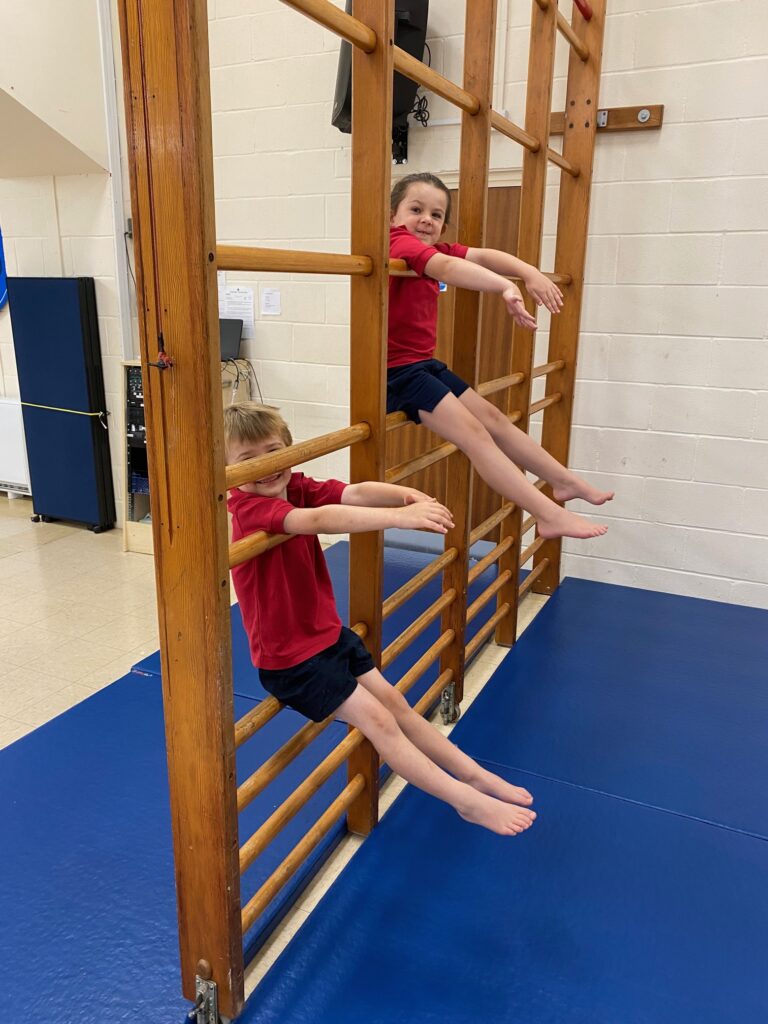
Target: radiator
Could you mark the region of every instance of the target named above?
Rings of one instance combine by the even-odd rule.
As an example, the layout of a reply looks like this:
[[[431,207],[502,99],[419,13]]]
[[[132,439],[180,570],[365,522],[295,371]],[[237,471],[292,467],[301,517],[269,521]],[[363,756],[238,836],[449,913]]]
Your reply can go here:
[[[0,398],[0,491],[6,491],[11,493],[30,494],[30,480],[28,471],[21,405],[19,400]]]

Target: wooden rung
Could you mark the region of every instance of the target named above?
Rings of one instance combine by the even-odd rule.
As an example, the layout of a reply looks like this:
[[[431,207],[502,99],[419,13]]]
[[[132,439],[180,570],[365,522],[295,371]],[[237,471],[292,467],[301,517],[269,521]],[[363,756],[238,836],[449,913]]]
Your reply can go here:
[[[347,785],[257,892],[242,911],[241,920],[243,933],[247,932],[260,915],[330,829],[343,815],[365,789],[365,780],[362,774],[357,774]]]
[[[237,789],[238,812],[240,812],[270,784],[313,740],[331,724],[334,716],[330,716],[321,722],[308,722],[277,751],[269,758],[243,783]]]
[[[377,42],[375,33],[367,25],[336,7],[328,0],[282,0],[287,6],[291,7],[368,53],[373,52]]]
[[[415,458],[386,470],[385,479],[387,483],[396,483],[405,478],[446,458],[457,451],[457,447],[451,443],[447,442]]]
[[[523,522],[521,526],[521,538],[532,528],[536,525],[536,519],[532,516],[528,516]]]
[[[367,625],[363,622],[359,622],[350,627],[351,631],[355,633],[360,639],[364,639],[368,634],[369,630]]]
[[[546,538],[538,537],[520,554],[519,565],[521,567],[527,563],[546,542]]]
[[[540,411],[548,407],[561,401],[562,397],[562,393],[558,392],[534,403],[533,402],[529,408],[529,415],[531,416]]]
[[[511,547],[515,539],[511,536],[506,537],[498,544],[468,572],[468,584],[472,584],[476,579],[482,575],[489,566],[493,564]]]
[[[505,519],[515,510],[516,506],[514,503],[507,503],[493,513],[471,531],[469,545],[470,547],[488,534],[491,530]]]
[[[498,131],[502,134],[525,147],[529,151],[534,153],[538,151],[540,147],[540,142],[523,129],[502,115],[495,111],[491,111],[490,119],[492,128]]]
[[[548,147],[547,154],[548,160],[561,168],[565,172],[575,178],[579,176],[580,170],[575,167],[554,149]]]
[[[217,269],[221,270],[236,271],[342,275],[355,276],[369,276],[373,269],[373,262],[370,257],[333,253],[222,245],[216,248]]]
[[[453,679],[453,669],[449,668],[442,672],[438,678],[414,706],[414,710],[422,716],[434,705],[439,698],[443,690]]]
[[[536,581],[544,572],[549,565],[549,558],[544,558],[528,575],[518,589],[518,596],[520,600],[533,585]]]
[[[525,374],[522,372],[517,372],[502,377],[487,381],[478,385],[475,389],[479,395],[484,397],[502,390],[522,383],[525,379]]]
[[[407,673],[403,675],[395,686],[401,693],[406,694],[423,674],[455,639],[455,632],[451,629],[447,629],[439,638],[418,660]]]
[[[489,585],[467,609],[466,619],[467,623],[471,622],[482,609],[501,588],[511,579],[512,575],[511,570],[505,570]]]
[[[456,589],[451,588],[444,593],[418,617],[383,651],[381,661],[383,670],[418,636],[441,614],[443,610],[453,603],[457,595]]]
[[[564,360],[556,360],[533,368],[531,375],[532,378],[537,378],[562,369],[565,365]]]
[[[273,697],[270,696],[250,711],[235,723],[235,746],[238,747],[252,736],[277,714],[284,705]]]
[[[399,47],[394,46],[394,68],[403,75],[435,93],[459,108],[472,115],[477,114],[480,108],[478,98],[456,85]]]
[[[585,62],[589,59],[589,49],[577,35],[565,17],[558,10],[557,17],[557,25],[558,29],[582,61]]]
[[[278,534],[270,534],[264,531],[258,531],[229,544],[229,565],[230,569],[251,559],[291,539],[292,535]]]
[[[226,467],[226,488],[231,489],[245,483],[260,479],[281,471],[368,439],[371,435],[371,429],[368,423],[359,423],[349,427],[320,436],[308,441],[298,443],[262,456]]]
[[[403,412],[395,412],[387,415],[386,418],[386,429],[388,432],[399,428],[406,425],[409,421],[407,414]]]
[[[393,258],[388,261],[388,271],[390,276],[403,277],[417,277],[418,275],[409,268],[405,260],[397,258]]]
[[[453,546],[419,572],[402,586],[383,603],[382,616],[385,620],[389,616],[416,593],[430,580],[456,559],[459,551]]]
[[[495,629],[499,622],[509,614],[511,610],[511,605],[505,602],[484,625],[466,645],[466,660],[468,661],[475,652]]]
[[[245,872],[256,859],[276,837],[301,808],[313,797],[336,770],[364,740],[363,734],[357,729],[353,729],[324,759],[241,847],[239,857],[241,874]]]

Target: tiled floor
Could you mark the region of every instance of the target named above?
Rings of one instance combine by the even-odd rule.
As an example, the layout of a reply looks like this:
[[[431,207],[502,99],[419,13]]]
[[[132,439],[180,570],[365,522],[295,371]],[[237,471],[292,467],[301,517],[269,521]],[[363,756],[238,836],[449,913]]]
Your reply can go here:
[[[150,556],[122,552],[122,534],[117,530],[97,535],[82,527],[31,522],[32,506],[28,498],[10,499],[0,493],[0,747],[7,745],[126,673],[138,660],[158,647],[153,562]]]

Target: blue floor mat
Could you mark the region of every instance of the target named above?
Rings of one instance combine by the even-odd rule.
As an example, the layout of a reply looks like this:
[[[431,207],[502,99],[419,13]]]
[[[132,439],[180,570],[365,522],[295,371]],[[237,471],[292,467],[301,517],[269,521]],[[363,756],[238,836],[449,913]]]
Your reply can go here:
[[[473,756],[610,793],[768,837],[768,690],[768,615],[766,611],[567,578],[520,640],[452,735]]]

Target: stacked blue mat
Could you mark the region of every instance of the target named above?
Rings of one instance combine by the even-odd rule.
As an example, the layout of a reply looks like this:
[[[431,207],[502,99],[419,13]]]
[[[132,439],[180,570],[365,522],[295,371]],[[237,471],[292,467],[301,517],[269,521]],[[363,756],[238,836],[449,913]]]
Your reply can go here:
[[[0,753],[0,788],[3,794],[3,837],[0,849],[0,944],[4,951],[6,1005],[11,1007],[13,1024],[38,1024],[42,1019],[75,1024],[97,1021],[180,1021],[190,1006],[179,996],[177,926],[158,653],[141,661],[128,675]],[[247,839],[342,738],[347,730],[334,722],[240,817],[241,839]],[[243,904],[249,899],[347,782],[344,767],[333,776],[243,877]],[[301,727],[305,720],[286,709],[238,751],[238,777],[241,782]],[[232,611],[235,716],[239,719],[266,696],[251,663],[238,609]],[[343,834],[341,823],[326,839],[281,896],[277,898],[247,936],[248,952],[256,948]],[[432,560],[433,554],[408,548],[385,549],[385,596],[391,594]],[[438,577],[385,622],[385,644],[390,642],[441,593]],[[338,543],[326,553],[342,619],[347,617],[348,544]],[[396,681],[439,635],[438,620],[387,671]],[[416,702],[438,674],[435,666],[408,696]],[[471,589],[472,599],[494,578],[491,569]],[[479,628],[492,612],[493,603],[473,622],[470,633]]]

